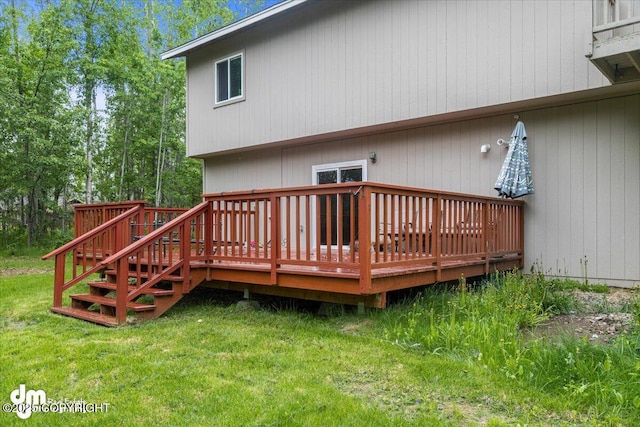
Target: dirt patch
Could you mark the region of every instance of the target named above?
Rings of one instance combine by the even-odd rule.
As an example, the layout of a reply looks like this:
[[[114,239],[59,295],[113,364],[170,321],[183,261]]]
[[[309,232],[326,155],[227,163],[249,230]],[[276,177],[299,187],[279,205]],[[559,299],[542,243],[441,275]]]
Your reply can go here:
[[[583,338],[593,342],[610,343],[614,341],[621,334],[625,334],[632,328],[634,320],[634,315],[629,313],[609,313],[603,314],[579,315],[575,314],[555,316],[545,323],[538,325],[532,335],[539,337],[552,337],[564,335],[571,335],[577,338]]]
[[[609,292],[604,293],[588,292],[577,290],[573,291],[574,296],[579,305],[580,311],[586,313],[609,312],[618,312],[626,309],[639,300],[640,294],[640,289],[613,288],[609,288]]]
[[[0,277],[10,277],[20,275],[25,275],[42,274],[51,273],[51,269],[49,268],[22,267],[5,267],[0,270]]]
[[[371,327],[374,323],[372,319],[364,318],[349,322],[343,325],[341,329],[340,329],[342,333],[353,335],[357,335],[364,329]]]
[[[628,333],[633,327],[636,320],[635,315],[630,312],[639,299],[638,290],[613,288],[607,293],[598,293],[581,291],[577,290],[573,291],[577,304],[576,312],[564,315],[557,315],[538,325],[531,333],[533,337],[545,337],[549,338],[566,335],[593,342],[612,343],[619,335]]]

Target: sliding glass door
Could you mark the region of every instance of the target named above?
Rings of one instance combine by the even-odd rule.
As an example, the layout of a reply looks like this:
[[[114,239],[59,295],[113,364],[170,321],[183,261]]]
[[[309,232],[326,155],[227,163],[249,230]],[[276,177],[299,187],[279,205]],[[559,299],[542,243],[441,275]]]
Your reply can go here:
[[[342,194],[339,199],[337,194],[326,197],[322,196],[318,197],[316,207],[320,212],[319,218],[320,224],[318,237],[321,245],[336,244],[349,245],[351,237],[351,219],[352,211],[355,216],[355,224],[354,236],[357,241],[358,237],[357,223],[358,207],[357,198],[352,202],[349,194]],[[322,185],[340,183],[366,181],[366,160],[359,161],[313,166],[313,185]],[[342,241],[338,243],[338,225],[340,221]],[[330,221],[331,227],[327,228],[327,221]]]

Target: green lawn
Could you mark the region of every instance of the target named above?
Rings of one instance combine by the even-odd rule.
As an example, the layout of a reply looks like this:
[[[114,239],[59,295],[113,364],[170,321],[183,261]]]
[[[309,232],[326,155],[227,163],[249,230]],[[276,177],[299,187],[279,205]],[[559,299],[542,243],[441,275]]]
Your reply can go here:
[[[9,405],[11,392],[24,383],[27,390],[43,390],[51,401],[82,400],[104,410],[96,413],[33,413],[26,423],[14,413],[0,412],[0,426],[16,425],[239,426],[313,426],[492,425],[631,425],[640,422],[639,409],[626,400],[610,412],[604,404],[576,399],[576,394],[514,376],[455,349],[431,349],[419,340],[416,305],[410,303],[384,311],[372,311],[360,316],[348,310],[339,316],[327,318],[285,308],[250,311],[220,301],[216,292],[198,289],[157,320],[111,329],[50,313],[54,265],[33,258],[0,258],[0,402]],[[637,347],[624,360],[626,370],[629,357],[637,363],[631,388],[639,384],[640,360]]]

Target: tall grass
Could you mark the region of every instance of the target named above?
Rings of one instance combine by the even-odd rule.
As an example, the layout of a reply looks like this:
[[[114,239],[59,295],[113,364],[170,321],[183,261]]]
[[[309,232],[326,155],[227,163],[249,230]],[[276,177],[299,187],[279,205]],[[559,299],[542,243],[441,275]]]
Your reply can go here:
[[[640,302],[634,305],[636,324],[630,335],[619,337],[613,345],[602,345],[563,335],[553,340],[534,338],[522,332],[532,329],[542,321],[555,314],[564,313],[574,308],[575,303],[565,290],[571,285],[559,280],[546,280],[540,273],[524,276],[517,271],[497,275],[475,287],[469,287],[463,278],[456,289],[447,289],[438,292],[428,291],[419,296],[402,315],[388,317],[389,323],[384,330],[386,338],[402,346],[463,359],[500,373],[509,381],[517,385],[533,386],[550,393],[569,394],[582,411],[615,423],[620,414],[636,414],[634,420],[640,422]]]
[[[31,389],[43,389],[51,399],[82,399],[92,403],[109,402],[109,412],[88,414],[36,413],[26,422],[10,412],[0,412],[0,426],[44,425],[210,426],[329,426],[455,426],[640,425],[638,382],[638,332],[607,348],[568,338],[561,341],[526,340],[522,332],[553,313],[576,309],[562,291],[566,283],[545,281],[542,277],[523,277],[515,272],[472,287],[462,280],[458,287],[438,292],[435,287],[412,302],[359,316],[350,310],[339,311],[334,317],[315,316],[288,302],[257,311],[238,309],[231,294],[197,288],[159,319],[116,328],[106,328],[50,313],[54,261],[20,256],[0,259],[0,403],[7,403],[11,392],[22,383]],[[640,304],[629,306],[640,318]]]

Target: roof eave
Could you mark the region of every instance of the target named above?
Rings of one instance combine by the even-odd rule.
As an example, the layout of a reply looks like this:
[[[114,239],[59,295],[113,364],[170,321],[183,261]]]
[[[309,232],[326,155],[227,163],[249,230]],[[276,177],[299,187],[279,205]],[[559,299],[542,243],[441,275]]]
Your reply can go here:
[[[224,37],[252,26],[276,15],[284,12],[309,0],[285,0],[267,9],[263,10],[224,27],[183,44],[161,54],[161,59],[164,60],[184,56],[189,52]]]

